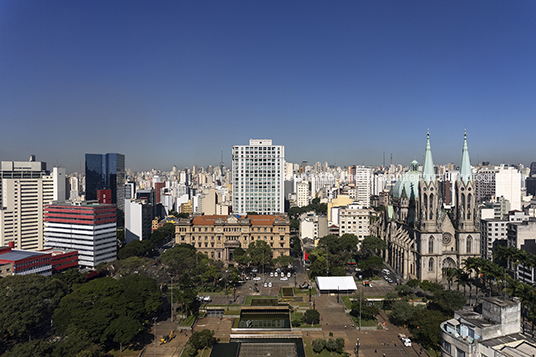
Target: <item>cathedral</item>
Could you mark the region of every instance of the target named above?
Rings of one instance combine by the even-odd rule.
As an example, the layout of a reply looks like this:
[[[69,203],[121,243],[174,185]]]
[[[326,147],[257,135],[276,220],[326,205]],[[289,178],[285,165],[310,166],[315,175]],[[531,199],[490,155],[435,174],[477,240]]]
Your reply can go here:
[[[460,268],[468,257],[480,256],[480,234],[477,223],[478,217],[475,202],[475,184],[471,168],[465,133],[459,174],[455,183],[455,205],[448,209],[444,207],[437,177],[434,170],[430,140],[428,132],[422,173],[416,160],[411,163],[410,168],[395,185],[390,194],[389,203],[378,221],[374,223],[373,233],[387,242],[387,249],[384,253],[384,259],[404,281],[416,278],[421,281],[426,280],[437,282],[443,280],[443,268]]]

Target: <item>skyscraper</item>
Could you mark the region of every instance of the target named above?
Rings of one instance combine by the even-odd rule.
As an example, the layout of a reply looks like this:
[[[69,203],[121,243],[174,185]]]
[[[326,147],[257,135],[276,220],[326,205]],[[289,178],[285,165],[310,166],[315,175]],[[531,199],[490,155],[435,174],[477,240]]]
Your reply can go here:
[[[97,190],[108,189],[112,191],[112,204],[116,204],[118,209],[124,213],[124,200],[125,192],[123,187],[125,183],[125,157],[123,154],[111,153],[105,154],[85,154],[85,161],[86,187],[85,193],[86,195],[86,200],[97,200]],[[122,225],[123,220],[123,216],[118,216],[118,225]]]
[[[50,203],[54,200],[65,200],[65,168],[54,168],[52,174],[47,170],[45,162],[37,162],[33,155],[28,162],[14,161],[2,161],[0,173],[0,246],[6,245],[10,242],[14,242],[14,248],[23,249],[43,249],[44,245],[43,232],[44,223],[43,218],[44,205]]]
[[[280,145],[272,145],[272,140],[258,139],[251,139],[248,145],[234,145],[232,151],[233,212],[240,214],[244,214],[248,212],[256,212],[259,214],[274,214],[284,212],[284,146]]]

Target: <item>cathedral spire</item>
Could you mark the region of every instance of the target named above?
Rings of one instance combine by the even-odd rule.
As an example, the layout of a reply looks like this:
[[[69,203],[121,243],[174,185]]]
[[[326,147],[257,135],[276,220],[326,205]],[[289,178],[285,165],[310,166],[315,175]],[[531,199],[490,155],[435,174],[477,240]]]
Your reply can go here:
[[[424,160],[423,167],[423,174],[422,172],[423,179],[427,184],[433,181],[435,181],[435,174],[433,161],[432,156],[431,147],[429,137],[429,130],[427,133],[427,141]]]
[[[460,169],[460,178],[466,185],[469,181],[473,180],[470,161],[467,143],[466,136],[466,130],[464,133],[464,142],[462,152],[461,164]]]

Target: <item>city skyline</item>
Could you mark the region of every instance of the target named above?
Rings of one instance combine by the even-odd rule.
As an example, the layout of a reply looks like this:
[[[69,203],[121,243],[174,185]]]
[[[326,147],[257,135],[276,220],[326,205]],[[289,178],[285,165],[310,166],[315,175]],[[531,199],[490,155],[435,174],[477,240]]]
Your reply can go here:
[[[531,130],[534,121],[536,86],[534,66],[536,27],[536,3],[528,1],[509,3],[494,1],[404,2],[321,2],[317,1],[223,2],[96,2],[27,1],[0,3],[0,114],[4,134],[0,150],[0,160],[24,161],[32,154],[49,166],[65,166],[67,173],[83,171],[85,153],[114,152],[125,154],[125,167],[137,171],[219,165],[222,149],[226,168],[231,166],[231,148],[253,139],[272,139],[274,145],[285,145],[285,160],[296,163],[304,161],[334,164],[375,166],[391,162],[407,166],[414,158],[422,165],[428,128],[435,164],[459,163],[465,128],[473,166],[482,162],[531,164],[536,147]]]

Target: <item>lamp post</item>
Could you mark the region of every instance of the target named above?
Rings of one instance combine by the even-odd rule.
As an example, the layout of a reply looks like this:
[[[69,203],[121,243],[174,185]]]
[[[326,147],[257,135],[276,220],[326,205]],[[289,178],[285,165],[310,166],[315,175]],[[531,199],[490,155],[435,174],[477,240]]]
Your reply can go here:
[[[153,317],[153,326],[154,342],[154,346],[155,344],[154,351],[154,356],[156,357],[156,346],[157,342],[156,327],[156,323],[157,317]]]
[[[362,298],[361,287],[359,290],[360,298],[360,302],[359,319],[359,331],[361,331],[361,312],[362,302]]]
[[[173,276],[172,275],[170,276],[171,280],[171,286],[170,284],[171,296],[170,302],[171,310],[171,322],[173,322],[173,295],[172,280]]]
[[[311,295],[312,287],[313,286],[309,285],[309,302],[311,302]]]

